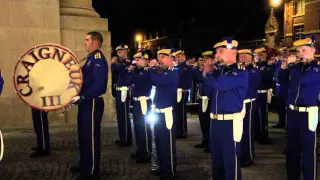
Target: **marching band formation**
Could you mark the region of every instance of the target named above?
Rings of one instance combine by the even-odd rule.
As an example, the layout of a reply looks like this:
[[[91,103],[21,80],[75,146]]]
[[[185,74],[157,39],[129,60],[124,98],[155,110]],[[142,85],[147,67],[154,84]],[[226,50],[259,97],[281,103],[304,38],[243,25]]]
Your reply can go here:
[[[280,121],[273,128],[284,128],[287,132],[287,143],[285,147],[287,175],[287,180],[299,180],[301,170],[305,180],[315,180],[317,175],[317,162],[316,143],[318,119],[318,110],[320,87],[320,62],[316,59],[315,38],[311,37],[295,41],[292,48],[283,47],[278,49],[263,47],[254,50],[248,49],[238,49],[238,42],[229,37],[215,44],[213,49],[202,53],[203,60],[192,64],[187,61],[184,51],[167,48],[160,49],[157,53],[157,59],[152,59],[149,52],[141,48],[133,57],[133,61],[128,58],[129,46],[121,45],[116,48],[117,57],[112,58],[111,71],[118,74],[118,78],[116,90],[116,108],[119,138],[115,143],[120,147],[127,147],[133,144],[130,116],[130,112],[133,114],[133,127],[136,141],[136,151],[129,156],[138,163],[151,163],[152,141],[152,135],[151,126],[154,126],[154,131],[158,168],[150,173],[163,179],[175,179],[177,163],[176,146],[176,138],[184,139],[188,137],[186,104],[193,81],[196,81],[198,89],[198,112],[202,134],[202,141],[194,148],[203,148],[205,153],[211,153],[212,163],[212,180],[242,180],[241,167],[248,167],[254,163],[255,155],[255,142],[262,144],[268,143],[268,106],[273,98],[276,103],[276,109]],[[89,32],[85,40],[86,49],[89,53],[85,63],[82,68],[83,76],[83,86],[79,95],[73,98],[73,104],[78,105],[78,134],[80,159],[78,164],[70,169],[74,173],[80,173],[79,179],[95,179],[99,177],[100,169],[100,133],[102,117],[104,109],[104,102],[101,96],[106,93],[108,77],[108,64],[100,48],[103,41],[101,34],[96,32]],[[39,110],[32,109],[32,116],[37,137],[37,144],[31,157],[45,156],[50,155],[50,140],[47,113]],[[150,114],[155,115],[156,121],[151,124],[148,120]],[[0,87],[0,94],[4,83],[1,74]],[[129,102],[133,100],[133,111],[131,112]],[[155,96],[151,97],[152,88],[155,88]]]
[[[253,164],[255,156],[254,147],[256,141],[260,144],[268,144],[268,105],[272,100],[276,102],[276,108],[279,118],[278,124],[273,128],[282,128],[287,130],[287,143],[285,152],[287,159],[287,176],[288,180],[300,179],[300,171],[302,170],[304,179],[315,179],[317,163],[316,154],[316,132],[318,120],[318,96],[320,92],[320,64],[316,59],[314,44],[316,40],[312,37],[295,41],[292,48],[283,47],[278,49],[263,47],[254,50],[248,49],[237,49],[238,42],[229,38],[217,43],[211,51],[202,52],[203,61],[199,61],[193,64],[187,63],[184,51],[167,48],[157,51],[157,59],[151,59],[147,51],[143,49],[139,50],[134,56],[134,60],[129,60],[127,56],[129,48],[125,45],[121,45],[116,48],[118,56],[112,59],[112,72],[117,73],[119,77],[117,85],[117,107],[119,135],[120,139],[115,142],[119,147],[130,146],[132,142],[131,127],[128,110],[131,92],[134,103],[133,120],[137,149],[135,153],[131,154],[131,158],[136,159],[137,163],[150,162],[151,142],[150,124],[148,122],[148,113],[154,113],[157,119],[154,125],[155,142],[159,169],[151,172],[162,179],[174,179],[176,175],[176,153],[175,138],[187,138],[187,126],[186,105],[193,80],[197,82],[199,106],[198,113],[203,136],[200,144],[195,145],[195,148],[203,148],[205,152],[211,153],[212,161],[212,179],[216,180],[223,179],[228,180],[241,179],[241,167],[247,167]],[[154,99],[149,99],[153,85],[156,89]]]

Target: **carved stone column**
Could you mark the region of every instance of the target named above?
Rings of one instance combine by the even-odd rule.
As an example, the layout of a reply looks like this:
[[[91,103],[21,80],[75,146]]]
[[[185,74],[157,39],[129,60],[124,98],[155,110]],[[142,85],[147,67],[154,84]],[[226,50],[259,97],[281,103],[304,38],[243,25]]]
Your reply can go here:
[[[100,15],[93,9],[92,4],[92,0],[60,0],[60,16],[61,38],[61,44],[76,53],[78,59],[80,60],[86,57],[87,53],[84,49],[84,39],[86,35],[89,31],[97,31],[101,33],[104,40],[101,49],[108,60],[109,68],[111,63],[111,40],[110,33],[108,30],[108,20],[104,18],[100,18]],[[105,96],[104,94],[105,106],[105,110],[103,120],[115,120],[114,99],[111,94],[111,73],[109,69],[108,92]],[[77,116],[77,108],[71,108],[66,114],[65,119],[66,123],[72,123],[76,122]]]

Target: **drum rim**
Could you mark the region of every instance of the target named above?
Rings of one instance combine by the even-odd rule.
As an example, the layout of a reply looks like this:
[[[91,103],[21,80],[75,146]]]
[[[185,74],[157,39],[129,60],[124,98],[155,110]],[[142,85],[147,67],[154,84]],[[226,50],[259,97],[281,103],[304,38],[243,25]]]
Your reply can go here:
[[[21,60],[22,60],[21,57],[25,56],[28,52],[34,49],[44,46],[49,46],[58,47],[65,50],[69,53],[71,54],[71,55],[74,59],[80,66],[81,67],[81,62],[78,59],[74,52],[73,52],[68,48],[56,43],[45,43],[43,44],[37,45],[31,48],[26,51],[19,57],[18,61],[15,66],[13,74],[13,83],[15,90],[15,91],[18,96],[25,104],[34,109],[47,112],[50,111],[57,111],[63,109],[65,110],[66,109],[72,104],[72,100],[68,103],[65,105],[60,107],[60,108],[49,110],[42,109],[38,107],[34,106],[30,104],[25,100],[23,98],[19,92],[17,90],[17,86],[15,82],[16,73],[15,75],[15,73],[18,65]],[[83,75],[82,68],[81,68],[80,69],[81,79],[81,83],[79,89],[79,91],[76,96],[78,96],[81,91],[83,84]]]

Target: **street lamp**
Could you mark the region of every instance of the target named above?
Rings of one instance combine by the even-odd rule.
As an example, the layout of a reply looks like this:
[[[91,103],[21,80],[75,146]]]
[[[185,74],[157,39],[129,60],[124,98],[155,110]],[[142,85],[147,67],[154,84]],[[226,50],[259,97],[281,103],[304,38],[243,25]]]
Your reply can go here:
[[[272,8],[275,8],[281,5],[282,1],[283,0],[270,0],[270,6],[271,4]]]
[[[138,48],[141,48],[141,44],[142,40],[143,39],[141,34],[136,34],[135,39],[137,43],[138,41]]]

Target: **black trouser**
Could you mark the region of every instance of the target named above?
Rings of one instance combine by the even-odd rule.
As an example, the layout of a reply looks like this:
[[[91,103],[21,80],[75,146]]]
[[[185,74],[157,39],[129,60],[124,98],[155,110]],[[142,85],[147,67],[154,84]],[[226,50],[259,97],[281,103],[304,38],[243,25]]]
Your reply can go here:
[[[48,120],[47,114],[49,113],[40,110],[32,109],[32,116],[34,128],[37,138],[37,146],[40,151],[50,151],[50,138]]]
[[[276,96],[278,97],[275,97],[276,106],[276,110],[278,114],[279,118],[279,124],[285,126],[286,124],[286,103],[284,98],[280,96]]]
[[[203,112],[202,107],[202,99],[200,99],[198,100],[199,104],[198,107],[198,111],[200,123],[200,125],[202,133],[202,145],[203,145],[208,148],[209,148],[209,144],[210,126],[210,109],[211,101],[208,101],[208,106],[205,112]]]
[[[186,105],[188,100],[189,92],[187,91],[183,91],[181,100],[177,105],[175,109],[176,109],[176,114],[177,120],[176,133],[177,137],[182,136],[186,136],[187,134],[187,110]]]

